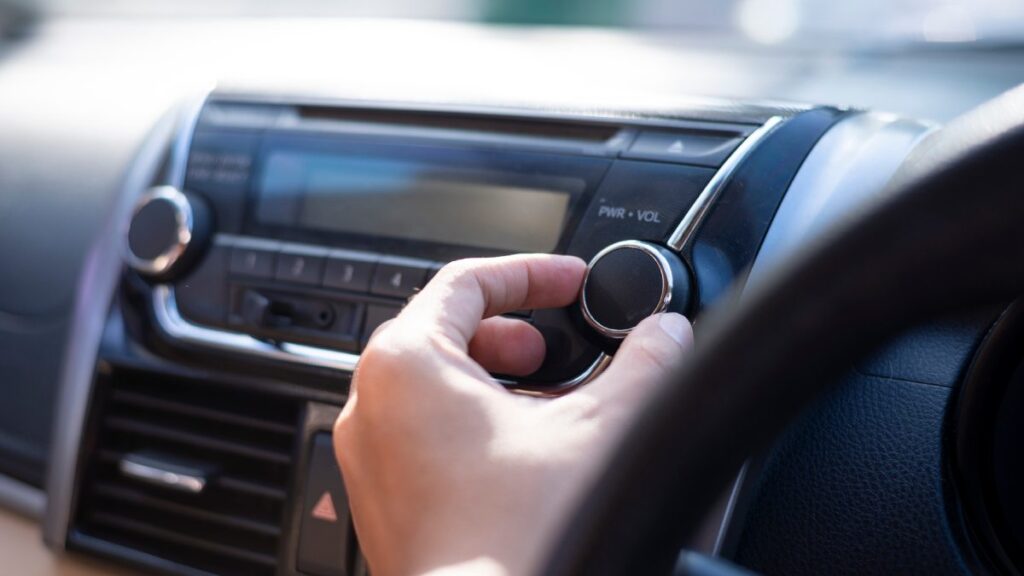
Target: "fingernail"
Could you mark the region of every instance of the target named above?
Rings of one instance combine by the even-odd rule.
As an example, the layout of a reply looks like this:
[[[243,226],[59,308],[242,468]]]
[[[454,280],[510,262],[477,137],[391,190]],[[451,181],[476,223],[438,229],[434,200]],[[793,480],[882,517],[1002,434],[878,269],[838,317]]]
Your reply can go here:
[[[688,322],[682,315],[675,313],[665,313],[660,316],[659,321],[659,325],[664,332],[681,346],[686,347],[690,346],[692,337],[691,329]]]

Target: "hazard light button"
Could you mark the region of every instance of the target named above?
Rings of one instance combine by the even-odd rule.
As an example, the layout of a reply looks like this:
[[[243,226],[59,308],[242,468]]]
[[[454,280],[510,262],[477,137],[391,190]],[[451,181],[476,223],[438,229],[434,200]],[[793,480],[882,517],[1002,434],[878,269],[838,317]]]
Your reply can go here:
[[[352,532],[350,526],[347,499],[338,466],[336,462],[330,435],[326,433],[314,435],[308,466],[298,550],[298,571],[311,576],[346,576],[350,573]]]

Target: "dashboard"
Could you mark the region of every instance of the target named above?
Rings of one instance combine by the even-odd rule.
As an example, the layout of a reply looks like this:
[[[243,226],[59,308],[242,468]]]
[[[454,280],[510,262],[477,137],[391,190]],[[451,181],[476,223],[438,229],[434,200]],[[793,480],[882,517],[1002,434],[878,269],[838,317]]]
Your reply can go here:
[[[565,309],[514,313],[542,331],[549,346],[545,364],[529,377],[493,376],[514,391],[541,396],[567,392],[600,373],[631,326],[651,312],[673,309],[700,321],[703,310],[728,305],[804,246],[883,194],[893,173],[940,125],[919,116],[944,121],[1014,82],[1022,62],[1011,54],[816,55],[726,52],[592,31],[481,31],[467,24],[123,21],[50,22],[0,60],[0,86],[25,86],[0,96],[0,112],[15,139],[0,137],[0,216],[13,246],[2,255],[14,273],[0,290],[3,359],[20,392],[0,414],[8,504],[42,518],[45,540],[55,550],[104,557],[138,568],[179,574],[365,574],[330,445],[329,429],[346,397],[348,380],[369,335],[450,260],[533,251],[575,254],[590,264],[580,304]],[[968,573],[1021,566],[1013,446],[1020,316],[1012,307],[939,318],[886,344],[859,364],[768,453],[752,457],[719,502],[691,547],[766,573],[875,572]],[[979,72],[962,90],[920,97],[952,76]],[[640,61],[693,72],[664,77],[623,65]],[[395,38],[425,47],[417,57],[385,47]],[[464,42],[480,42],[488,59],[455,55]],[[303,57],[316,52],[344,54],[336,66]],[[592,80],[609,62],[619,65],[620,75]],[[372,58],[355,57],[367,44],[380,48]],[[535,57],[551,52],[561,56],[545,66]],[[272,33],[286,40],[269,47],[261,39]],[[128,52],[106,39],[119,34]]]

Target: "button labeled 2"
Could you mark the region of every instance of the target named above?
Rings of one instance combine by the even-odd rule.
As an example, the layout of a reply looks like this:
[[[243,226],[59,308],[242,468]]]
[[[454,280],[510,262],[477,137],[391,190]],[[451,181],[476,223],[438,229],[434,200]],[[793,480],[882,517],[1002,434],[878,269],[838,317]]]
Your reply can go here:
[[[311,285],[318,285],[322,276],[325,259],[323,254],[283,250],[278,256],[275,274],[275,279],[285,281]]]

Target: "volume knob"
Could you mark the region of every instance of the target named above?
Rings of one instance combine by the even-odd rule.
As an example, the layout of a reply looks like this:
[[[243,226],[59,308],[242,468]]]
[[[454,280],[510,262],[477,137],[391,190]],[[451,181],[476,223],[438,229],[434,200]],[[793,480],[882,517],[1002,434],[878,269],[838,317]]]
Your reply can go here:
[[[668,311],[685,313],[690,303],[692,282],[689,270],[675,253],[666,248],[647,242],[628,240],[610,245],[597,254],[589,263],[581,292],[580,303],[583,318],[599,335],[614,339],[624,338],[643,319],[653,314]]]
[[[153,278],[167,279],[180,273],[202,248],[208,237],[209,227],[208,212],[202,200],[182,192],[171,186],[159,186],[149,190],[140,197],[136,204],[126,233],[125,258],[128,264],[142,275]]]

